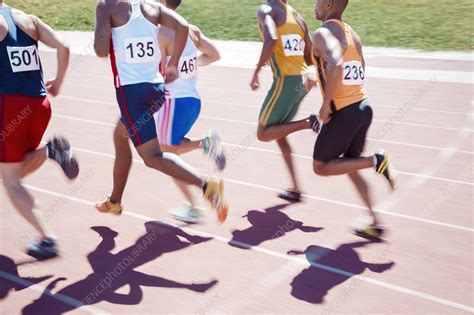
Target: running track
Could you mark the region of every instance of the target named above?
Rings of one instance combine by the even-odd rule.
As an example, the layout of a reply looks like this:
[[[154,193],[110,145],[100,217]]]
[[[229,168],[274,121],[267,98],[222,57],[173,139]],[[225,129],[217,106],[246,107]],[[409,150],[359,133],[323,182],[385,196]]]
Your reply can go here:
[[[33,262],[22,252],[26,241],[35,235],[13,209],[2,190],[1,201],[0,314],[39,314],[84,313],[151,314],[162,313],[219,314],[280,313],[292,314],[369,313],[473,313],[472,247],[473,235],[473,117],[472,84],[389,79],[367,78],[367,90],[375,110],[375,119],[369,135],[368,152],[383,146],[401,173],[401,188],[392,195],[383,179],[368,171],[363,173],[370,182],[380,216],[391,229],[384,243],[370,243],[353,235],[349,227],[361,214],[363,207],[349,181],[345,177],[321,178],[312,174],[311,158],[315,135],[310,132],[301,132],[290,137],[299,174],[306,194],[302,204],[286,204],[275,197],[276,192],[290,184],[276,144],[256,142],[255,132],[259,106],[271,79],[268,71],[263,74],[261,90],[253,94],[248,87],[252,70],[213,66],[201,71],[200,89],[204,102],[201,118],[191,133],[196,137],[211,127],[221,133],[229,158],[229,166],[224,174],[231,212],[225,225],[216,225],[214,214],[210,211],[205,223],[191,226],[180,224],[170,218],[167,209],[180,205],[181,196],[169,178],[147,168],[136,157],[125,198],[126,211],[120,218],[96,213],[92,204],[110,193],[114,152],[111,133],[118,114],[108,63],[89,56],[73,67],[60,97],[54,100],[54,115],[45,139],[59,132],[69,137],[80,159],[82,170],[80,178],[71,184],[62,177],[57,167],[49,163],[25,181],[37,199],[37,206],[60,238],[62,254],[60,258],[44,262]],[[368,61],[369,66],[391,69],[432,69],[472,72],[472,62],[424,59],[375,57]],[[212,163],[196,152],[184,157],[194,166],[206,173],[213,172]],[[298,117],[305,117],[320,104],[319,92],[315,89],[305,101]],[[54,69],[54,54],[42,53],[45,69]]]

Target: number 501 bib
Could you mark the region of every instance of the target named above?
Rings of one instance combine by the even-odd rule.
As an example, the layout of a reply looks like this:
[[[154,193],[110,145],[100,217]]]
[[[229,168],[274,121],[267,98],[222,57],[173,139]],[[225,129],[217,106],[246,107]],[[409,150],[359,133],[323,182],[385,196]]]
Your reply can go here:
[[[7,51],[10,62],[11,67],[13,72],[15,73],[31,71],[36,71],[40,70],[40,61],[37,49],[37,47],[33,45],[34,46],[20,47],[13,47],[7,46]]]

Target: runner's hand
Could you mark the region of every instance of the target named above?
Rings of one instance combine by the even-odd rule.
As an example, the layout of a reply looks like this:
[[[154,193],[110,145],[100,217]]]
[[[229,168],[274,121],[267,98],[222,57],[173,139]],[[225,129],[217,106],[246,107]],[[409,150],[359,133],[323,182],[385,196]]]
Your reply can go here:
[[[317,86],[318,84],[316,80],[312,80],[311,78],[304,78],[303,84],[306,91],[308,92],[313,88]]]
[[[250,86],[252,90],[253,91],[254,91],[260,88],[259,76],[257,72],[255,72],[251,82]]]
[[[61,89],[63,81],[57,78],[49,80],[45,82],[45,84],[47,91],[51,96],[56,97],[59,93]]]
[[[310,90],[318,85],[318,83],[316,79],[316,69],[314,66],[310,66],[303,75],[303,84],[305,88],[305,90],[309,92]]]
[[[331,113],[329,107],[330,106],[322,106],[320,111],[319,114],[319,118],[323,123],[324,124],[328,123],[331,119]]]
[[[177,66],[169,65],[165,68],[164,73],[165,83],[167,84],[172,82],[179,78],[179,72]]]

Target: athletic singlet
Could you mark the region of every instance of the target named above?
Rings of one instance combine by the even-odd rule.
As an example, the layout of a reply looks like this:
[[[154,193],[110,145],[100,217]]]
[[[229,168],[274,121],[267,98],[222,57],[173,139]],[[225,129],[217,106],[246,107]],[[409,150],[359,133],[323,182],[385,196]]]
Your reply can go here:
[[[277,32],[278,38],[274,52],[270,62],[274,77],[279,77],[297,75],[302,75],[307,70],[307,66],[304,57],[305,42],[304,39],[305,35],[304,32],[294,17],[295,10],[289,5],[284,3],[280,3],[286,7],[286,23],[277,28]],[[259,24],[259,32],[262,40],[265,38]]]
[[[367,98],[363,85],[364,84],[365,74],[363,67],[362,57],[356,47],[352,34],[352,29],[349,25],[338,20],[327,20],[329,21],[338,23],[344,30],[345,34],[345,39],[347,46],[342,57],[343,61],[342,67],[343,71],[342,76],[338,82],[331,105],[332,112],[334,112],[347,106],[363,100]],[[324,60],[320,57],[313,56],[313,61],[316,67],[318,80],[322,95],[324,95],[324,91],[326,84],[326,70],[324,66]]]
[[[46,90],[44,82],[41,63],[38,48],[38,43],[16,25],[14,21],[10,7],[0,7],[0,16],[4,18],[8,27],[8,32],[5,38],[0,43],[0,95],[16,94],[20,94],[33,97],[37,97],[46,95]]]
[[[150,22],[141,12],[141,0],[130,0],[132,11],[129,21],[123,26],[112,28],[111,63],[114,76],[115,87],[143,83],[163,83],[164,79],[159,70],[160,60],[161,56],[158,44],[158,31],[159,27]]]
[[[175,81],[166,85],[167,90],[173,98],[183,98],[187,97],[200,98],[199,94],[197,90],[198,70],[198,63],[197,59],[198,55],[198,50],[195,45],[190,36],[188,36],[187,42],[181,57],[179,61],[178,67],[179,73],[179,78]],[[169,56],[168,59],[169,62]]]

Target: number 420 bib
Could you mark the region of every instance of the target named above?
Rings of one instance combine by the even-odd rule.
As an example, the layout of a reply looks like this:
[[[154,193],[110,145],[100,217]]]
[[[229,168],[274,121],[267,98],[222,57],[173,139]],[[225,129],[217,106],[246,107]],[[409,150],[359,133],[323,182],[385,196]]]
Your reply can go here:
[[[290,56],[302,56],[304,55],[305,43],[301,36],[297,34],[291,34],[287,35],[282,35],[281,38],[284,52],[285,56],[289,57]]]

